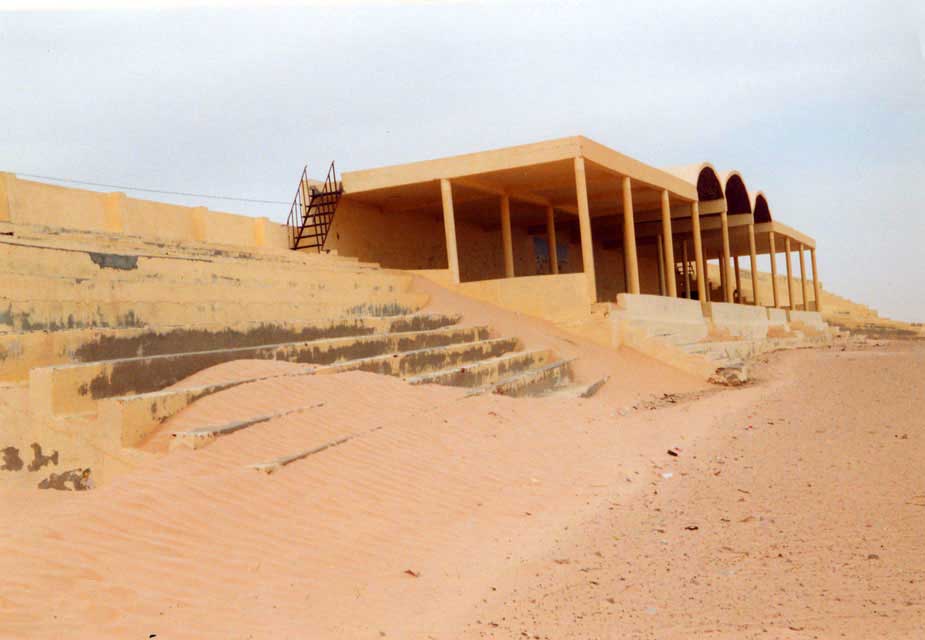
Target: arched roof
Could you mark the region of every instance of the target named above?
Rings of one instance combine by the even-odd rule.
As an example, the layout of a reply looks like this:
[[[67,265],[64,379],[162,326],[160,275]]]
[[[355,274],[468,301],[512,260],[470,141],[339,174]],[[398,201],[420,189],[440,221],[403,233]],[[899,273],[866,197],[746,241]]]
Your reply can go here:
[[[742,177],[737,171],[730,171],[725,176],[723,181],[728,213],[731,215],[747,213],[752,213],[752,209],[751,200]]]
[[[666,171],[681,178],[686,181],[697,186],[699,201],[708,201],[722,199],[724,195],[722,184],[718,173],[713,165],[707,162],[670,168]]]
[[[754,215],[754,223],[764,223],[772,221],[772,217],[767,200],[762,191],[757,191],[751,199],[752,207],[752,211]]]

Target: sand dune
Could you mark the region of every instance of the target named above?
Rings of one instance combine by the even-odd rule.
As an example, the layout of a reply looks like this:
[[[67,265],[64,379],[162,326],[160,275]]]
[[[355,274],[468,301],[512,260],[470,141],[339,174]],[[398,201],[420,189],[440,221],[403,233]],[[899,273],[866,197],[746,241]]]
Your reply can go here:
[[[3,492],[0,515],[8,525],[0,536],[0,637],[71,638],[236,638],[675,637],[707,634],[711,637],[919,636],[925,616],[925,576],[921,466],[925,445],[920,422],[925,394],[915,373],[925,362],[925,350],[904,347],[871,352],[807,351],[776,355],[755,385],[649,410],[594,397],[590,400],[465,398],[459,389],[409,386],[395,379],[363,373],[269,379],[236,387],[201,400],[166,424],[164,433],[277,410],[306,408],[217,440],[207,448],[155,455],[134,472],[99,490],[83,493]],[[266,476],[248,466],[352,435],[357,437]],[[664,390],[692,391],[689,379],[666,376]]]

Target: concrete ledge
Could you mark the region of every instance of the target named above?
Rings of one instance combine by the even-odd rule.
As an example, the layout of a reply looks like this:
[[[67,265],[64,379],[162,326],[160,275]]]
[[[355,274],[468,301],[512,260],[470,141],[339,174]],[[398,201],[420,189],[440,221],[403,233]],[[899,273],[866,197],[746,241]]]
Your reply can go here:
[[[452,282],[449,271],[444,269],[415,270],[412,272],[431,280],[444,287],[468,297],[520,313],[556,322],[571,322],[587,319],[590,302],[587,292],[587,280],[583,273],[525,276],[458,283]]]
[[[426,331],[341,338],[230,349],[120,359],[83,364],[65,365],[33,369],[30,373],[30,409],[34,415],[56,415],[95,412],[97,401],[101,399],[161,390],[197,372],[218,364],[240,359],[263,359],[326,365],[342,360],[349,360],[391,353],[487,339],[487,327],[452,327]]]
[[[622,293],[617,295],[617,308],[636,318],[647,318],[665,320],[673,323],[686,322],[698,323],[703,321],[703,314],[701,304],[698,300],[689,300],[685,298],[674,298],[655,295]]]
[[[437,384],[462,387],[479,388],[495,384],[501,380],[515,373],[531,368],[547,364],[551,359],[552,355],[550,351],[545,349],[516,352],[462,366],[408,378],[407,382],[414,384]]]
[[[705,357],[688,353],[679,346],[669,341],[654,337],[643,328],[629,323],[624,323],[621,338],[621,344],[678,369],[705,379],[714,373],[716,367]]]
[[[306,321],[337,316],[393,316],[414,314],[430,301],[426,293],[373,293],[360,287],[349,296],[338,298],[336,290],[318,297],[289,299],[282,293],[274,298],[256,302],[251,298],[256,288],[241,288],[234,297],[219,301],[204,298],[197,301],[178,302],[170,297],[170,287],[165,285],[159,299],[143,300],[119,294],[103,301],[89,299],[50,301],[0,298],[0,313],[5,325],[17,332],[87,329],[108,329],[211,324],[231,324],[249,322],[275,323],[281,318],[302,318]]]
[[[790,321],[796,323],[819,330],[823,330],[826,328],[826,324],[823,319],[821,313],[813,311],[808,311],[792,310],[789,312],[790,316]]]
[[[728,303],[712,303],[712,322],[714,327],[728,331],[731,335],[751,339],[764,339],[767,335],[769,323],[768,314],[766,308],[757,306]]]
[[[282,417],[323,407],[324,402],[314,404],[263,415],[256,416],[237,421],[203,427],[186,431],[172,433],[171,437],[170,450],[180,447],[198,449],[210,443],[219,437],[231,434],[238,431]]]
[[[492,339],[382,355],[339,363],[318,369],[317,373],[324,374],[355,370],[402,377],[427,373],[499,356],[518,348],[520,342],[515,338],[497,338]]]
[[[732,324],[753,324],[766,325],[768,322],[768,315],[766,307],[729,303],[715,302],[710,304],[713,308],[713,319],[714,323]]]
[[[270,378],[310,375],[316,370],[308,366],[303,372],[236,380],[212,385],[166,390],[156,392],[111,398],[100,401],[98,405],[98,420],[99,428],[119,435],[122,447],[137,447],[142,443],[164,422],[199,399],[236,386]]]
[[[770,325],[779,326],[785,326],[788,321],[787,311],[785,309],[775,308],[767,308],[767,316]]]
[[[456,324],[460,319],[459,315],[421,313],[401,316],[347,316],[341,315],[302,322],[246,322],[227,324],[201,324],[186,326],[116,329],[80,329],[49,332],[38,331],[0,335],[0,381],[17,381],[27,379],[31,368],[133,357],[274,344],[336,337],[431,330]]]
[[[534,369],[530,369],[507,378],[499,382],[492,388],[492,392],[501,395],[516,397],[539,395],[552,390],[572,380],[572,374],[571,365],[575,358],[556,361]]]

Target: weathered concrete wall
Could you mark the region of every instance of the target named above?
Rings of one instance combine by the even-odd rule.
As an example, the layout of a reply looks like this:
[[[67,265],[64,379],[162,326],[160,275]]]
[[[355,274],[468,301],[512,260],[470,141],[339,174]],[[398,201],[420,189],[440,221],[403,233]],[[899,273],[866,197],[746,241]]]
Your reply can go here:
[[[732,336],[760,340],[767,337],[769,322],[767,310],[763,307],[740,304],[715,302],[710,305],[714,327],[727,332]]]
[[[507,309],[556,322],[566,322],[587,316],[590,312],[590,304],[586,292],[586,281],[583,273],[569,274],[530,276],[470,282],[459,285],[459,291],[467,296],[488,302]]]
[[[769,308],[767,310],[769,325],[772,326],[782,326],[788,323],[787,311],[783,309]]]
[[[132,235],[166,240],[195,241],[249,247],[261,247],[288,248],[285,226],[273,223],[265,219],[212,211],[204,207],[189,207],[127,197],[120,193],[103,193],[19,179],[14,174],[0,173],[0,221],[8,221],[16,224]]]
[[[344,256],[354,256],[365,262],[374,262],[388,268],[416,270],[447,269],[445,235],[442,214],[420,211],[383,213],[379,209],[351,199],[348,195],[341,199],[325,248]],[[500,227],[482,225],[458,219],[456,229],[461,282],[504,278],[503,250]],[[516,277],[548,274],[545,265],[539,269],[535,245],[535,237],[545,242],[545,234],[530,234],[526,227],[514,225],[512,229],[512,244]],[[566,246],[560,261],[560,273],[574,273],[582,270],[580,243],[564,227],[558,235],[558,244]]]

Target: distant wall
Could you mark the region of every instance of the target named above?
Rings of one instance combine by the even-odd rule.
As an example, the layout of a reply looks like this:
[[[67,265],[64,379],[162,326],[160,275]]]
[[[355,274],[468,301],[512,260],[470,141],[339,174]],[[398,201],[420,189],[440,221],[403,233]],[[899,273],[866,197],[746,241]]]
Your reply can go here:
[[[19,179],[13,174],[0,172],[0,222],[98,232],[114,233],[176,241],[193,241],[249,247],[288,248],[286,228],[267,219],[213,211],[203,207],[189,207],[127,197],[121,193],[104,193]]]

